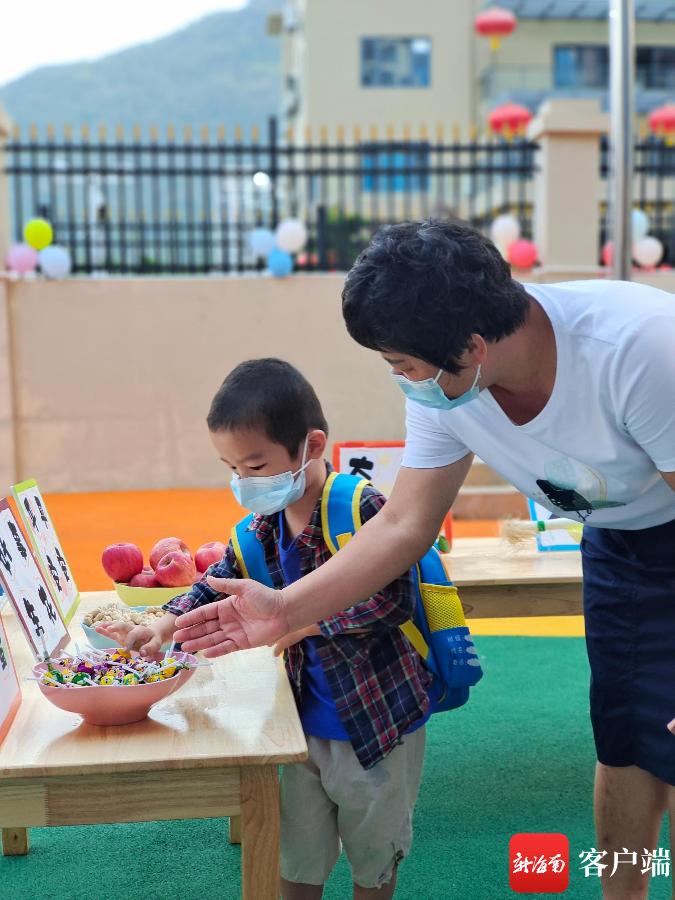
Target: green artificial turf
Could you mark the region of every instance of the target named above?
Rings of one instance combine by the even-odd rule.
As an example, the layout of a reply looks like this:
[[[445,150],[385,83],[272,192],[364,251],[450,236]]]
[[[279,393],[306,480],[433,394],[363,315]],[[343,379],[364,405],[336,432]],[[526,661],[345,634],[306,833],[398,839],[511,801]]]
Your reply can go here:
[[[583,639],[572,638],[477,637],[485,675],[465,708],[432,717],[427,728],[427,749],[423,782],[415,816],[415,838],[411,855],[400,867],[397,899],[410,900],[498,900],[517,897],[508,886],[508,843],[514,832],[563,832],[570,840],[570,888],[563,896],[576,900],[600,897],[598,878],[587,879],[579,868],[579,853],[595,846],[592,810],[592,787],[595,756],[588,714],[588,666]],[[240,848],[229,844],[225,819],[121,825],[31,829],[31,854],[22,858],[0,858],[0,900],[228,900],[240,897]],[[351,880],[347,862],[342,856],[323,895],[328,900],[350,900]],[[670,878],[652,878],[650,900],[670,898]],[[665,825],[658,845],[669,846]]]

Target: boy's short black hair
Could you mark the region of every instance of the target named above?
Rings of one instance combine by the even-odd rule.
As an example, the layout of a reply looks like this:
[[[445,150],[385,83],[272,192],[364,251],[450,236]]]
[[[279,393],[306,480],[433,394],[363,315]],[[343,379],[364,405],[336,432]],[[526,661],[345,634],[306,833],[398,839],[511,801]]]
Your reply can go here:
[[[392,351],[411,355],[454,374],[461,372],[459,358],[470,347],[470,334],[479,334],[487,341],[497,341],[513,332],[525,322],[530,300],[523,287],[511,277],[509,266],[492,242],[479,232],[461,221],[431,220],[406,222],[381,228],[361,254],[348,274],[342,295],[343,314],[349,334],[363,346],[380,351]]]
[[[316,428],[328,434],[328,425],[315,391],[303,375],[291,364],[275,357],[244,361],[230,372],[213,398],[207,418],[208,428],[213,432],[238,429],[261,429],[271,441],[285,447],[291,457],[295,457],[309,432]]]

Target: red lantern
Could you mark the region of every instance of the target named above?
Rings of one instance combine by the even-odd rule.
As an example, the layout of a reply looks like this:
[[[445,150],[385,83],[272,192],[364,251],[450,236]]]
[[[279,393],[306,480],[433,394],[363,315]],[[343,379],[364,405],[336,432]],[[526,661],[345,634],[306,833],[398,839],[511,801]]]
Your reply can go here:
[[[498,7],[493,7],[476,16],[474,23],[475,31],[480,35],[489,38],[491,50],[495,51],[498,49],[501,37],[507,36],[512,33],[516,26],[517,22],[516,16],[509,10]]]
[[[649,126],[652,132],[660,137],[664,137],[670,141],[675,137],[675,104],[670,103],[653,110],[650,114],[648,120]]]
[[[537,261],[538,255],[538,251],[536,245],[530,240],[520,239],[509,246],[507,253],[509,263],[516,268],[521,269],[531,269]]]
[[[524,134],[527,126],[532,118],[532,114],[526,107],[513,103],[508,103],[498,107],[491,112],[488,119],[490,127],[494,132],[508,136],[511,134]]]

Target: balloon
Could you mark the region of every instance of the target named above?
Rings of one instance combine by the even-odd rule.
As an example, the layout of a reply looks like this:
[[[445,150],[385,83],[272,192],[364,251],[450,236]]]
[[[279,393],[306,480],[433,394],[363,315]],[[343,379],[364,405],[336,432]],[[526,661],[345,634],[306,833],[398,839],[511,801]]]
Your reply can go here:
[[[51,224],[43,218],[35,218],[26,223],[23,233],[26,243],[35,249],[39,251],[45,248],[51,244],[53,239],[53,232]]]
[[[19,273],[24,274],[34,271],[36,269],[38,261],[38,254],[33,248],[26,244],[15,244],[9,249],[6,259],[6,263],[9,270]]]
[[[604,266],[609,267],[613,266],[613,254],[614,248],[612,240],[608,240],[602,247],[601,255],[601,259]]]
[[[39,259],[40,267],[44,275],[48,278],[58,280],[66,277],[71,272],[71,259],[69,251],[64,247],[57,245],[52,245],[42,250],[38,255]]]
[[[652,236],[645,236],[633,244],[632,253],[634,259],[641,267],[648,268],[653,268],[659,263],[663,255],[664,250],[663,245],[660,240]]]
[[[284,277],[290,274],[293,268],[293,260],[289,253],[279,248],[274,248],[268,257],[268,266],[272,275],[276,277]]]
[[[297,256],[297,265],[303,267],[314,266],[318,266],[318,254],[314,253],[303,252]]]
[[[297,219],[286,219],[279,224],[276,231],[276,243],[279,248],[289,253],[296,253],[303,249],[307,240],[307,230],[303,222]]]
[[[490,230],[491,239],[497,245],[503,247],[508,247],[512,244],[517,241],[520,236],[520,226],[518,220],[511,215],[505,214],[499,216],[493,220]]]
[[[508,250],[508,261],[515,267],[521,269],[529,269],[533,267],[538,257],[538,252],[536,246],[532,241],[521,239],[511,244]]]
[[[251,250],[256,257],[266,257],[271,253],[275,246],[275,236],[269,229],[263,228],[255,228],[249,234],[249,243]]]
[[[631,224],[633,241],[637,242],[648,234],[649,226],[649,219],[647,215],[642,209],[633,208],[631,215]]]

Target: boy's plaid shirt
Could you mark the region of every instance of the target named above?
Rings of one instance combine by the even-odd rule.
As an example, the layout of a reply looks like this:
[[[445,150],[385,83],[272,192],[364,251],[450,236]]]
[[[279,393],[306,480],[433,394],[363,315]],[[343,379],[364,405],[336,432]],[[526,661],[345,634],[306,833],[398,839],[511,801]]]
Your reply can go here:
[[[393,749],[410,726],[424,715],[429,705],[428,692],[432,677],[422,660],[397,626],[412,618],[415,599],[410,577],[407,573],[367,600],[318,623],[324,639],[318,646],[318,652],[339,716],[363,769],[371,768]],[[301,559],[301,574],[308,574],[332,557],[323,538],[319,500],[306,528],[297,538]],[[269,516],[255,515],[249,527],[263,544],[266,562],[274,585],[278,590],[285,586],[278,550],[278,515]],[[203,582],[193,586],[189,593],[173,599],[164,608],[177,615],[224,597]],[[286,669],[299,707],[301,699],[304,644],[302,640],[284,652]],[[371,518],[384,506],[385,498],[374,487],[366,486],[362,494],[360,508],[362,523]],[[223,561],[208,568],[212,577],[242,578],[230,540]],[[350,634],[351,629],[369,628],[367,634]]]

